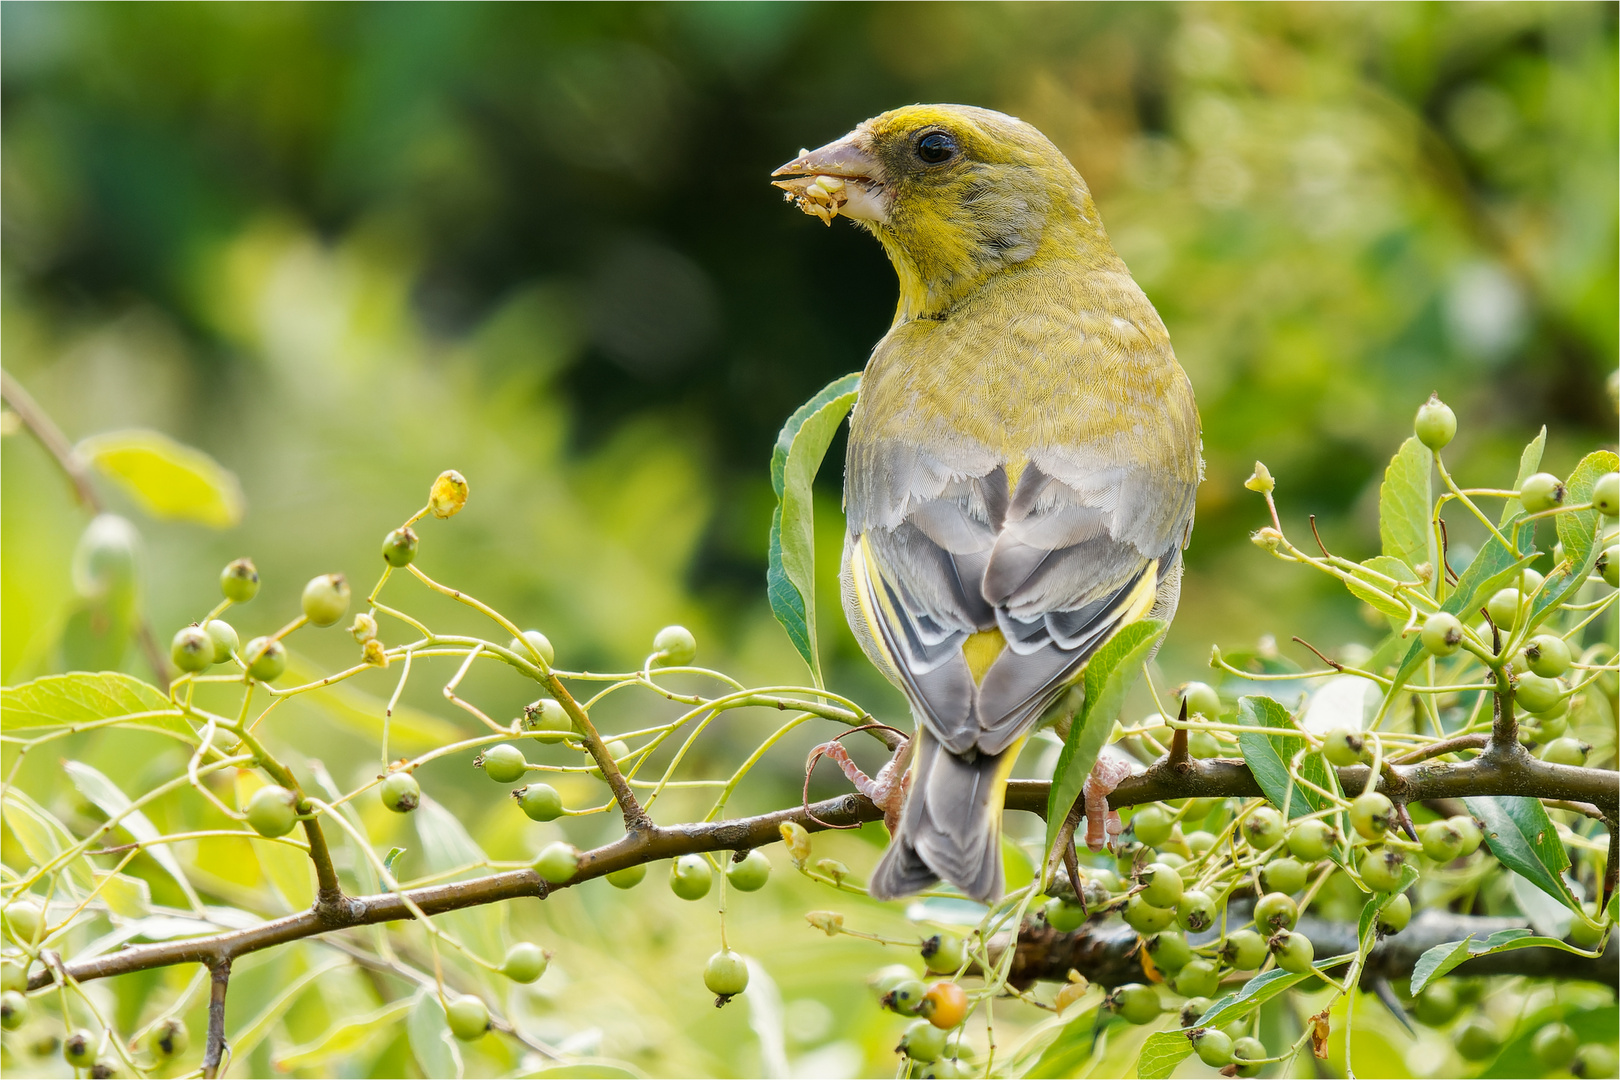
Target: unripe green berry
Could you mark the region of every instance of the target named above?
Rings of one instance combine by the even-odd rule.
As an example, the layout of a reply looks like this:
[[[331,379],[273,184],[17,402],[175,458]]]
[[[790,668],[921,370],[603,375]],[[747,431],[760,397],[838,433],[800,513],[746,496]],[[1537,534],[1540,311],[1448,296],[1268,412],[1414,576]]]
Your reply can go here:
[[[962,938],[954,934],[943,933],[932,936],[924,941],[921,948],[921,953],[927,971],[933,974],[950,975],[958,971],[966,960],[966,945]]]
[[[20,1028],[27,1021],[29,1010],[28,1001],[24,994],[16,991],[7,991],[0,995],[0,1028],[10,1031]]]
[[[1078,929],[1085,922],[1086,914],[1079,905],[1060,898],[1052,898],[1043,906],[1042,913],[1048,924],[1057,932],[1068,933]]]
[[[12,902],[3,909],[3,918],[5,927],[15,941],[25,945],[33,943],[40,931],[44,917],[43,908],[33,900],[19,899]]]
[[[1560,1022],[1543,1025],[1532,1038],[1531,1051],[1544,1068],[1549,1070],[1561,1068],[1569,1064],[1579,1046],[1578,1035],[1566,1024]]]
[[[1528,712],[1539,714],[1550,712],[1558,706],[1563,698],[1563,687],[1557,680],[1543,677],[1528,672],[1517,677],[1514,697],[1517,704]]]
[[[1284,832],[1284,822],[1280,813],[1269,806],[1261,806],[1252,812],[1244,821],[1241,828],[1245,840],[1257,851],[1267,851],[1283,839]]]
[[[272,682],[284,673],[287,663],[287,651],[281,641],[267,637],[259,637],[249,641],[241,654],[242,658],[247,664],[247,672],[253,679],[263,682]]]
[[[1144,946],[1155,965],[1163,972],[1169,975],[1179,971],[1194,959],[1194,955],[1184,935],[1177,932],[1165,931],[1146,939]]]
[[[1274,858],[1261,869],[1261,883],[1268,892],[1295,893],[1304,889],[1307,878],[1306,867],[1293,858]]]
[[[1203,996],[1208,997],[1217,993],[1219,985],[1219,975],[1214,964],[1204,959],[1193,959],[1181,967],[1171,980],[1172,987],[1177,994],[1188,997]]]
[[[1413,1001],[1413,1014],[1422,1023],[1431,1027],[1440,1027],[1451,1022],[1458,1013],[1460,1006],[1451,982],[1442,979],[1429,984]]]
[[[1197,1026],[1203,1015],[1208,1011],[1213,1002],[1207,997],[1193,997],[1184,1002],[1179,1015],[1179,1023],[1182,1028],[1189,1028]]]
[[[1125,909],[1124,917],[1127,924],[1143,935],[1156,933],[1166,929],[1175,922],[1175,913],[1173,909],[1153,906],[1146,901],[1141,894],[1130,896]]]
[[[1476,1062],[1486,1060],[1495,1056],[1500,1048],[1501,1039],[1494,1025],[1484,1015],[1476,1014],[1462,1022],[1452,1033],[1453,1042],[1460,1055],[1466,1060]]]
[[[1620,516],[1620,473],[1610,472],[1599,477],[1594,483],[1592,497],[1593,504],[1604,516],[1612,518]]]
[[[731,861],[726,866],[726,874],[729,884],[740,891],[747,892],[757,891],[766,885],[771,871],[770,860],[762,849],[753,849],[740,861]]]
[[[1329,856],[1337,837],[1336,830],[1322,819],[1310,819],[1298,823],[1288,832],[1287,845],[1293,857],[1309,863],[1314,863]]]
[[[456,1039],[469,1042],[482,1038],[488,1032],[490,1024],[488,1009],[481,999],[470,996],[463,996],[451,1002],[447,1010],[448,1027]]]
[[[1572,766],[1584,766],[1591,746],[1573,738],[1562,737],[1553,740],[1545,746],[1540,755],[1543,760],[1550,763]]]
[[[1257,970],[1265,961],[1267,954],[1266,940],[1261,934],[1249,929],[1241,929],[1228,934],[1221,946],[1220,956],[1223,962],[1236,971]]]
[[[173,637],[171,647],[171,659],[182,672],[196,673],[205,670],[214,663],[215,646],[207,631],[199,626],[194,625],[181,628]]]
[[[1189,718],[1196,715],[1204,717],[1208,721],[1218,720],[1221,713],[1221,703],[1217,691],[1211,686],[1205,683],[1196,681],[1187,683],[1183,690],[1183,698],[1186,704]]]
[[[398,813],[408,813],[420,807],[421,796],[419,783],[413,775],[407,772],[395,772],[387,775],[379,787],[379,794],[382,804],[391,811]]]
[[[644,880],[646,873],[646,864],[636,864],[607,874],[606,879],[610,885],[616,888],[625,890],[633,888]]]
[[[1594,1042],[1581,1045],[1576,1052],[1574,1061],[1570,1067],[1572,1074],[1585,1080],[1589,1078],[1611,1078],[1616,1076],[1617,1069],[1620,1065],[1614,1051],[1602,1043]]]
[[[1516,624],[1520,613],[1521,603],[1521,593],[1517,588],[1503,588],[1495,593],[1486,604],[1486,611],[1496,626],[1503,631],[1511,630]]]
[[[700,855],[690,854],[674,860],[671,869],[670,886],[675,895],[685,900],[694,901],[702,898],[709,892],[712,885],[713,871],[707,860]]]
[[[1122,883],[1114,872],[1106,868],[1087,868],[1084,873],[1084,880],[1089,884],[1095,884],[1100,886],[1109,894],[1114,895],[1123,891]]]
[[[1218,912],[1216,904],[1208,894],[1200,890],[1185,891],[1176,907],[1177,922],[1184,929],[1190,932],[1197,933],[1207,930],[1214,925]]]
[[[1206,1028],[1192,1036],[1194,1049],[1201,1061],[1207,1066],[1219,1069],[1231,1063],[1232,1055],[1233,1041],[1226,1033],[1218,1029]]]
[[[512,792],[512,796],[518,803],[524,814],[532,820],[544,822],[554,820],[563,815],[564,809],[562,798],[555,788],[545,783],[530,783]]]
[[[936,1027],[926,1020],[917,1020],[907,1027],[896,1049],[914,1061],[925,1063],[935,1062],[944,1054],[948,1035],[946,1031]]]
[[[1190,756],[1197,759],[1205,760],[1222,756],[1222,747],[1217,737],[1211,732],[1204,730],[1193,730],[1188,732],[1188,746]]]
[[[330,626],[340,621],[347,612],[351,597],[350,588],[344,575],[335,573],[316,576],[306,585],[301,598],[302,611],[311,624],[318,627]]]
[[[1139,810],[1131,818],[1131,827],[1137,839],[1146,846],[1157,847],[1169,840],[1172,833],[1174,823],[1170,814],[1162,807],[1156,804],[1152,804]]]
[[[251,559],[241,557],[227,565],[221,573],[220,582],[223,595],[234,603],[245,603],[253,599],[259,589],[260,580],[259,575]]]
[[[1213,848],[1216,839],[1213,834],[1203,830],[1197,830],[1184,834],[1183,842],[1194,855],[1209,851]]]
[[[250,799],[246,814],[249,825],[260,834],[268,838],[276,838],[287,834],[294,828],[297,818],[297,797],[292,791],[278,785],[268,785],[256,790]]]
[[[1432,394],[1429,400],[1420,407],[1414,420],[1414,432],[1420,441],[1431,450],[1438,451],[1447,446],[1456,433],[1457,421],[1454,412],[1438,398],[1438,394]]]
[[[1304,974],[1311,971],[1314,958],[1314,947],[1309,938],[1302,934],[1283,930],[1274,935],[1268,944],[1280,968],[1291,973]]]
[[[679,667],[691,664],[695,658],[697,645],[694,635],[686,627],[679,625],[665,626],[655,637],[653,642],[654,654],[652,661],[654,665]]]
[[[1460,857],[1467,857],[1477,851],[1483,840],[1483,835],[1480,828],[1471,817],[1464,815],[1457,815],[1447,820],[1462,837],[1462,847],[1459,853]]]
[[[1119,985],[1108,997],[1108,1003],[1120,1017],[1130,1023],[1140,1025],[1150,1023],[1162,1013],[1162,1002],[1157,991],[1153,987],[1138,983]]]
[[[1464,627],[1456,616],[1446,612],[1435,612],[1425,620],[1421,634],[1423,645],[1431,653],[1440,657],[1447,657],[1456,653],[1460,647],[1464,636]]]
[[[528,630],[523,632],[522,639],[514,638],[509,646],[509,650],[526,659],[531,659],[533,654],[538,654],[548,667],[553,665],[555,657],[554,649],[548,638],[538,630]]]
[[[1152,853],[1145,845],[1127,841],[1118,845],[1115,850],[1115,867],[1121,877],[1129,878],[1134,876],[1138,864],[1145,864]]]
[[[907,970],[907,977],[897,980],[883,996],[881,1002],[884,1007],[904,1016],[916,1016],[923,1003],[928,988]]]
[[[1525,656],[1533,673],[1544,678],[1556,679],[1570,669],[1572,661],[1571,651],[1564,639],[1554,634],[1541,634],[1532,638],[1525,648]]]
[[[1449,863],[1460,856],[1464,837],[1448,819],[1428,823],[1424,826],[1419,835],[1425,855],[1437,863]]]
[[[523,777],[527,770],[527,763],[521,750],[510,744],[503,743],[488,748],[474,759],[473,765],[483,769],[489,778],[499,783],[508,783],[515,782]]]
[[[240,647],[240,641],[235,628],[223,620],[215,619],[208,622],[205,628],[214,646],[213,662],[217,664],[228,661]]]
[[[419,538],[415,531],[408,526],[403,526],[388,533],[385,537],[382,547],[382,554],[388,565],[398,568],[407,566],[414,561],[419,547]]]
[[[1335,766],[1345,767],[1358,764],[1365,760],[1365,741],[1359,732],[1345,727],[1338,727],[1327,732],[1323,738],[1323,752],[1328,761]]]
[[[1596,562],[1596,568],[1605,583],[1612,587],[1620,587],[1620,545],[1611,545],[1600,553]]]
[[[75,1029],[62,1041],[62,1055],[69,1065],[77,1069],[89,1068],[94,1062],[97,1045],[93,1035],[85,1029]]]
[[[575,733],[572,720],[560,702],[551,698],[543,698],[525,708],[520,727],[524,732],[534,732],[541,741],[551,742],[560,740]]]
[[[580,855],[579,850],[570,843],[559,841],[550,844],[542,850],[535,862],[534,869],[546,881],[553,884],[562,884],[572,879],[577,871]]]
[[[1411,902],[1405,893],[1395,895],[1388,904],[1379,913],[1377,920],[1377,931],[1385,936],[1395,934],[1405,929],[1411,918]]]
[[[1259,1076],[1265,1065],[1247,1063],[1270,1056],[1263,1042],[1251,1036],[1246,1036],[1233,1041],[1232,1047],[1233,1062],[1238,1076],[1248,1078]]]
[[[1350,809],[1350,821],[1353,828],[1361,835],[1370,840],[1380,840],[1388,831],[1394,820],[1394,807],[1388,797],[1379,792],[1366,792],[1352,801]]]
[[[1263,934],[1291,928],[1297,923],[1298,909],[1294,900],[1286,894],[1278,892],[1264,894],[1254,907],[1254,922]]]
[[[1375,892],[1394,892],[1402,886],[1405,857],[1400,850],[1392,848],[1369,848],[1364,852],[1359,865],[1360,875],[1363,883]]]
[[[1184,887],[1182,879],[1177,870],[1161,862],[1154,862],[1143,868],[1136,876],[1143,887],[1141,897],[1147,903],[1159,908],[1175,908],[1182,896]]]
[[[549,954],[532,942],[517,942],[510,947],[501,965],[501,972],[508,978],[516,982],[528,984],[536,981],[544,974],[549,962]]]
[[[1556,476],[1545,472],[1534,474],[1526,479],[1520,486],[1519,496],[1520,502],[1526,512],[1533,514],[1552,509],[1563,504],[1566,500],[1567,490],[1563,482]]]

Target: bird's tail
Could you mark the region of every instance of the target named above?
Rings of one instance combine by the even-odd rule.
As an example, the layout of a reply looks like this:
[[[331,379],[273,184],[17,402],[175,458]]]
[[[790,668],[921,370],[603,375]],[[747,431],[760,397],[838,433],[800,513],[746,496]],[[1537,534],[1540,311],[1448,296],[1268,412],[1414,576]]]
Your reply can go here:
[[[972,758],[952,754],[939,743],[924,724],[917,725],[912,778],[896,833],[869,882],[870,895],[882,901],[915,894],[942,879],[961,888],[968,896],[988,904],[1003,895],[1003,873],[1000,842],[1003,795],[1007,774],[1022,740],[999,755],[979,754]]]

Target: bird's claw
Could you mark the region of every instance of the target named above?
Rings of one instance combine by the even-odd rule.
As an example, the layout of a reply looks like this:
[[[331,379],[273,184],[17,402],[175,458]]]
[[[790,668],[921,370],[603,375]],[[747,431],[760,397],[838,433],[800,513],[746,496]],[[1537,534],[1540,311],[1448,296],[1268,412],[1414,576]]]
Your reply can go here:
[[[1111,850],[1117,850],[1117,841],[1124,828],[1120,815],[1108,807],[1108,796],[1130,773],[1130,767],[1125,762],[1107,755],[1100,755],[1083,786],[1083,797],[1087,829],[1086,840],[1089,851],[1098,852],[1106,846]]]
[[[808,813],[808,786],[810,774],[820,759],[825,756],[837,763],[850,783],[884,813],[884,823],[892,835],[897,829],[900,812],[909,782],[909,773],[901,766],[907,757],[910,742],[903,742],[875,777],[868,777],[853,761],[840,741],[835,739],[812,748],[807,760],[805,782],[805,804]]]

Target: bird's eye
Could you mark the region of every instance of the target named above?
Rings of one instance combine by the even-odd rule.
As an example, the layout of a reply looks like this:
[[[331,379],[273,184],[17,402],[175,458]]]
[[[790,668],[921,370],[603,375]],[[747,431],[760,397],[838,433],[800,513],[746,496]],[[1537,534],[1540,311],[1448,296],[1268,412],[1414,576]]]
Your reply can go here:
[[[916,152],[919,158],[927,164],[938,164],[949,160],[957,151],[956,143],[951,136],[943,132],[934,131],[924,135],[917,143]]]

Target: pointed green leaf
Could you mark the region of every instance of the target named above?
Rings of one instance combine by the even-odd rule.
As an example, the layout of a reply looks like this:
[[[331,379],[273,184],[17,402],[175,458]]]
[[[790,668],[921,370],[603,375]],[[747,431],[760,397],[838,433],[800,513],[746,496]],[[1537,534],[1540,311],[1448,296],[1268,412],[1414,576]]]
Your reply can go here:
[[[1137,1075],[1143,1080],[1165,1080],[1174,1072],[1175,1068],[1193,1052],[1193,1046],[1186,1030],[1178,1029],[1156,1032],[1148,1037],[1142,1048],[1137,1065]]]
[[[201,908],[201,901],[193,889],[170,845],[154,843],[161,835],[158,829],[143,812],[131,809],[131,800],[112,780],[91,766],[75,760],[63,762],[63,768],[74,785],[86,798],[111,818],[119,818],[119,826],[136,841],[148,846],[143,848],[174,880],[195,908]]]
[[[418,991],[406,1021],[407,1035],[411,1051],[424,1076],[440,1078],[461,1077],[463,1067],[459,1051],[449,1030],[446,1014],[437,997],[426,990]]]
[[[77,448],[79,454],[121,485],[147,513],[159,518],[181,518],[217,528],[231,527],[241,522],[245,502],[236,477],[206,453],[182,444],[155,430],[132,429],[93,436],[82,441]]]
[[[1557,533],[1566,557],[1577,567],[1584,565],[1595,546],[1601,519],[1600,511],[1592,509],[1556,515]],[[1620,470],[1620,459],[1613,451],[1595,451],[1581,460],[1566,482],[1568,504],[1590,503],[1596,480],[1606,473]],[[1584,582],[1584,573],[1580,580]]]
[[[1401,560],[1414,570],[1426,563],[1431,569],[1436,565],[1434,537],[1431,521],[1432,500],[1431,479],[1433,452],[1414,436],[1405,441],[1390,462],[1380,489],[1380,535],[1383,554]]]
[[[1536,935],[1529,928],[1513,928],[1495,932],[1482,940],[1474,942],[1472,934],[1460,941],[1438,945],[1423,953],[1414,966],[1410,992],[1415,996],[1431,983],[1468,960],[1482,956],[1527,948],[1554,948],[1564,952],[1579,953],[1578,949],[1558,939]]]
[[[1218,998],[1204,1014],[1199,1023],[1205,1026],[1217,1026],[1243,1017],[1273,998],[1312,976],[1307,973],[1292,973],[1275,968],[1248,980],[1238,992]],[[1319,971],[1342,965],[1353,957],[1349,954],[1316,961],[1313,965]]]
[[[1537,799],[1519,796],[1464,797],[1464,802],[1471,815],[1482,823],[1485,841],[1496,858],[1560,902],[1574,910],[1579,907],[1562,876],[1570,861],[1554,825]]]
[[[1418,574],[1402,560],[1390,556],[1382,555],[1364,561],[1361,566],[1350,571],[1358,580],[1344,582],[1351,593],[1385,615],[1404,621],[1408,614],[1407,607],[1394,598],[1393,588],[1380,577],[1413,584],[1421,583]]]
[[[1239,734],[1239,743],[1246,763],[1267,797],[1278,809],[1287,806],[1290,820],[1322,809],[1321,797],[1308,788],[1295,784],[1289,768],[1290,759],[1306,744],[1300,739],[1246,731]],[[1243,725],[1295,730],[1289,710],[1270,697],[1256,695],[1240,698],[1239,719]],[[1300,772],[1305,779],[1328,790],[1334,790],[1321,756],[1308,754],[1301,761]]]
[[[0,688],[0,729],[10,732],[32,727],[64,727],[110,719],[125,719],[133,726],[143,726],[168,732],[195,744],[196,734],[170,699],[159,689],[131,676],[117,672],[72,672],[65,674],[45,676],[19,686]]]
[[[1522,452],[1514,489],[1519,490],[1528,478],[1539,470],[1545,444],[1547,430],[1544,425],[1538,434],[1525,448]],[[1517,496],[1506,499],[1498,525],[1504,525],[1523,508]]]

